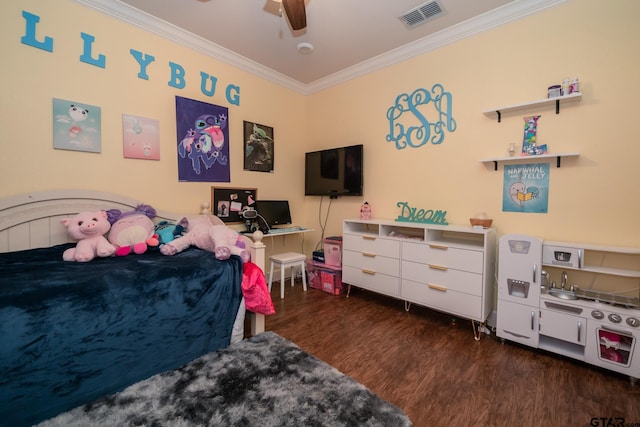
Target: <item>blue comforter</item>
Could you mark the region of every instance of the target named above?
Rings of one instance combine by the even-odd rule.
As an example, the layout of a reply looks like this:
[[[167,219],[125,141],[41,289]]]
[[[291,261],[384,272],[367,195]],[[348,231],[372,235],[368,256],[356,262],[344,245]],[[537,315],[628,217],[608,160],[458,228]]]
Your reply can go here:
[[[226,261],[217,261],[211,253],[192,248],[174,256],[164,256],[157,252],[121,257],[99,258],[87,263],[63,262],[61,253],[70,245],[60,245],[48,248],[0,254],[0,422],[13,426],[29,425],[116,391],[159,372],[176,368],[201,355],[228,346],[241,297],[242,263],[238,256]]]

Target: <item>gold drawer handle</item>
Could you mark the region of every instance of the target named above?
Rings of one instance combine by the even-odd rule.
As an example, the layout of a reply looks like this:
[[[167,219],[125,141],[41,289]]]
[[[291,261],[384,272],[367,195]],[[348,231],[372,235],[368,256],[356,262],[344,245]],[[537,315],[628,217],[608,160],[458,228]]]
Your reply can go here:
[[[362,272],[366,274],[373,275],[374,275],[377,273],[374,271],[366,269],[362,269]]]
[[[448,246],[447,245],[437,244],[429,244],[429,248],[430,247],[434,249],[448,250]]]
[[[362,255],[366,257],[376,257],[376,254],[375,253],[371,253],[363,252]]]
[[[374,236],[362,236],[363,239],[368,240],[376,240],[376,237]]]
[[[428,264],[428,266],[429,268],[443,271],[447,271],[449,269],[445,266],[442,266],[438,265]]]
[[[437,290],[442,292],[446,292],[447,290],[447,288],[442,286],[432,284],[428,284],[428,287],[431,289]]]

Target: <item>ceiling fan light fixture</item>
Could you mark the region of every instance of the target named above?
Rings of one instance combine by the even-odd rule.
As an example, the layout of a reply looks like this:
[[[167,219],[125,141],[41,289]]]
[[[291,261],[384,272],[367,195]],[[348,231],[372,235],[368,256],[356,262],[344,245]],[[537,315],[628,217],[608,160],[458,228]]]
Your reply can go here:
[[[310,43],[306,42],[302,42],[297,45],[297,49],[299,53],[304,54],[309,54],[313,52],[314,50],[314,46]]]

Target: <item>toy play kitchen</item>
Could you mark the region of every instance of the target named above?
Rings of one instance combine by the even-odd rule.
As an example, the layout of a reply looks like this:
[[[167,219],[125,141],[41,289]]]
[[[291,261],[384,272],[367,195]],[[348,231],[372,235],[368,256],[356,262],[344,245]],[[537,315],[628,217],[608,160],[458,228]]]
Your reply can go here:
[[[545,241],[531,236],[512,234],[499,238],[497,337],[563,355],[630,376],[634,382],[640,375],[640,249],[588,245]]]

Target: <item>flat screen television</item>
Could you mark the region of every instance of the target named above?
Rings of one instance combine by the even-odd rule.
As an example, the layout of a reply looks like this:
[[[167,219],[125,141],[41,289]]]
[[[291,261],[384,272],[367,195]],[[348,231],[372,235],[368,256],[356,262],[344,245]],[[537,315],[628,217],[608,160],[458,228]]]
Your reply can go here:
[[[332,197],[347,196],[363,196],[363,144],[309,152],[305,153],[305,196],[328,196]]]

